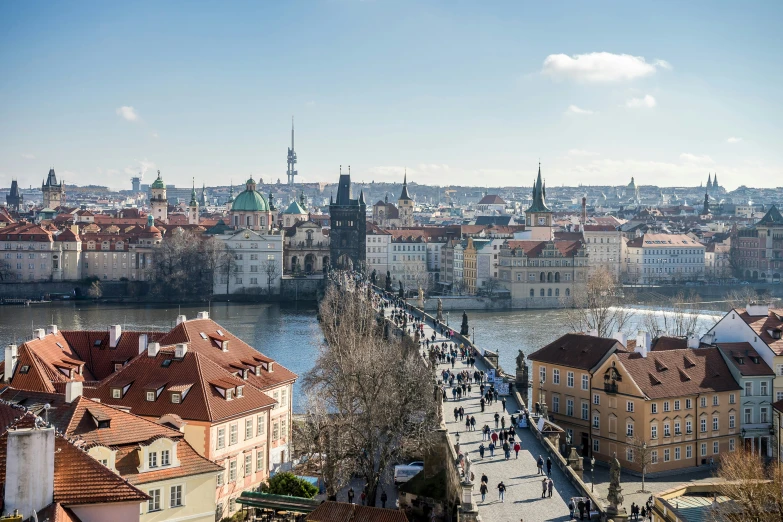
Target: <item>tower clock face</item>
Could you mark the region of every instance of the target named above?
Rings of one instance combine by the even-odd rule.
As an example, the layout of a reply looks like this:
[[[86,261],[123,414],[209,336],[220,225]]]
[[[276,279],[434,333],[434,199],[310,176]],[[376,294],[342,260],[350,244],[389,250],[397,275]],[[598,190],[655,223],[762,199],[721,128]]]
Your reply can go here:
[[[545,225],[546,223],[546,218],[544,217],[538,217],[538,224],[541,225]]]

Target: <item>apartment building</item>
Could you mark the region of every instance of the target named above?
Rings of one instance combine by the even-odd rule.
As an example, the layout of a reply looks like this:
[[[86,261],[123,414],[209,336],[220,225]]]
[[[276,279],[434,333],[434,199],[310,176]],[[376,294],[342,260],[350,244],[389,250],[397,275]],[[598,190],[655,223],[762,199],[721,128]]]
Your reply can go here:
[[[705,270],[705,246],[687,235],[681,234],[657,234],[647,233],[642,236],[632,239],[625,243],[624,262],[625,267],[623,279],[627,282],[637,284],[647,284],[687,280],[694,281],[703,279]]]
[[[284,266],[283,261],[283,236],[280,230],[261,230],[241,229],[239,230],[229,230],[222,234],[217,234],[213,236],[224,243],[227,249],[233,253],[234,263],[231,273],[223,272],[216,277],[213,290],[215,294],[258,293],[279,294]],[[313,263],[318,263],[314,258]]]
[[[638,337],[633,352],[613,352],[595,372],[591,392],[591,427],[592,451],[596,458],[605,461],[616,455],[622,467],[642,472],[639,454],[644,443],[651,454],[646,473],[657,473],[718,463],[721,453],[735,450],[741,433],[740,418],[741,390],[717,348],[656,350],[650,351],[649,334]]]
[[[387,271],[390,271],[389,256],[392,235],[385,230],[372,223],[367,223],[366,244],[366,258],[367,268],[370,273],[375,270],[379,281],[382,283],[385,279]]]
[[[618,227],[610,225],[587,224],[582,227],[585,247],[589,260],[589,265],[591,272],[600,267],[607,268],[618,282],[621,276],[622,262],[623,239],[622,234]]]

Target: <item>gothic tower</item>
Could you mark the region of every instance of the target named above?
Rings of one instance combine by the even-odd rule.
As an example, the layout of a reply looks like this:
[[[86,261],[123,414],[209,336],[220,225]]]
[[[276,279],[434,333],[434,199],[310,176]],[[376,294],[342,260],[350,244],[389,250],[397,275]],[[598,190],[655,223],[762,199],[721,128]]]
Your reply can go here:
[[[196,194],[194,180],[193,182],[191,196],[191,200],[188,206],[187,214],[188,218],[188,224],[193,225],[197,225],[199,221],[199,203],[196,198]]]
[[[542,180],[540,162],[537,178],[534,183],[533,192],[533,201],[530,207],[525,211],[526,215],[526,229],[531,230],[531,239],[538,240],[549,241],[553,239],[552,216],[552,211],[547,205],[545,200],[546,196],[546,192],[545,185]]]
[[[49,172],[46,180],[42,183],[43,205],[44,208],[55,209],[63,204],[65,200],[65,194],[63,182],[58,183],[54,169],[52,168]]]
[[[358,199],[352,199],[350,170],[350,166],[347,174],[340,173],[337,198],[334,202],[331,197],[329,207],[331,224],[330,237],[330,264],[337,268],[350,268],[361,270],[365,269],[366,251],[366,206],[362,191]]]
[[[11,185],[10,193],[6,197],[7,204],[10,209],[16,212],[19,212],[23,205],[23,196],[19,189],[17,180],[12,180]]]
[[[161,223],[168,223],[168,204],[166,191],[166,187],[161,177],[159,169],[157,178],[150,187],[151,195],[150,199],[151,203],[152,215],[155,220]]]
[[[407,181],[407,171],[405,175],[401,194],[398,200],[398,205],[400,224],[403,227],[413,227],[413,209],[414,203],[408,194]]]

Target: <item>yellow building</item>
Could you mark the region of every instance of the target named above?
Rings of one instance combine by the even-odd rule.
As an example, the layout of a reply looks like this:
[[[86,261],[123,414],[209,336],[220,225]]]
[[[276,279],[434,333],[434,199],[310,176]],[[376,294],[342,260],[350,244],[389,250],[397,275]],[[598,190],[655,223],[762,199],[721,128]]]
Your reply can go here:
[[[476,294],[477,269],[477,250],[474,244],[473,238],[469,237],[466,245],[463,251],[463,282],[468,294]]]

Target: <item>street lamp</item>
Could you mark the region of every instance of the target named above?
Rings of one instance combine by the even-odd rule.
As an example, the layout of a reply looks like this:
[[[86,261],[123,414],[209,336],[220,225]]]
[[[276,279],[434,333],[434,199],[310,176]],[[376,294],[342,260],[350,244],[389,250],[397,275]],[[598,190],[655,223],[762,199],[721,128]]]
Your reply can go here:
[[[591,463],[591,472],[592,476],[591,487],[591,493],[594,492],[594,480],[595,462],[595,458],[596,457],[592,456],[590,461]]]
[[[449,311],[447,311],[447,326],[449,326]]]
[[[473,339],[473,344],[475,347],[475,327],[472,327]]]

